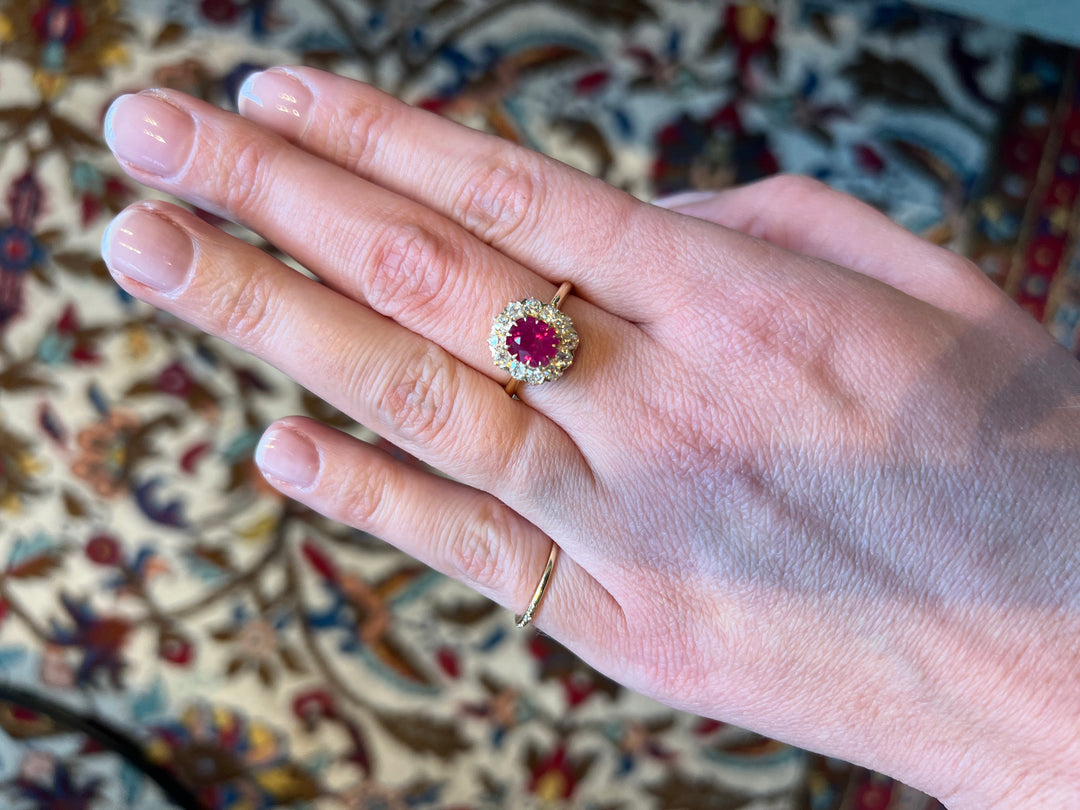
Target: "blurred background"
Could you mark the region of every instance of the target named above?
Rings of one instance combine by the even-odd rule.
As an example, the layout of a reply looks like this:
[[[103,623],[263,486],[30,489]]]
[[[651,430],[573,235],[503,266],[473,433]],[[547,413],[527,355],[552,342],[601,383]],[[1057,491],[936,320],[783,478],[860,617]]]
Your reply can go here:
[[[859,196],[914,232],[967,254],[1072,350],[1080,349],[1080,261],[1074,245],[1080,166],[1080,100],[1068,2],[1012,2],[978,3],[978,20],[952,14],[967,4],[912,5],[898,0],[811,0],[740,4],[701,0],[375,0],[0,1],[0,787],[0,806],[38,810],[126,808],[593,808],[928,810],[938,804],[877,774],[803,752],[724,724],[673,712],[617,687],[538,632],[514,632],[511,615],[369,536],[329,522],[275,494],[257,475],[251,457],[262,427],[286,413],[306,413],[381,441],[259,362],[127,297],[108,278],[97,249],[111,214],[148,192],[119,173],[100,137],[103,114],[115,95],[157,85],[178,88],[230,109],[248,72],[279,63],[306,63],[365,80],[420,106],[552,155],[643,197],[749,182],[778,171],[805,173]]]

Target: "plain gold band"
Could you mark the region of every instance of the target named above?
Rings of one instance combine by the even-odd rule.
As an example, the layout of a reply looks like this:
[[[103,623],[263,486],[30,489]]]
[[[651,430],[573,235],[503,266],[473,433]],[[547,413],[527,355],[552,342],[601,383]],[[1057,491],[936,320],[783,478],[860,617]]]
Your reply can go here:
[[[518,629],[523,629],[530,623],[542,600],[551,577],[554,565],[558,555],[559,548],[553,541],[548,560],[537,587],[527,608],[521,616],[516,617],[515,624]]]
[[[562,302],[571,292],[573,285],[569,282],[563,282],[558,289],[549,305],[558,309]],[[508,395],[512,398],[516,397],[517,392],[521,384],[521,380],[515,379],[511,379],[507,384],[504,389]]]

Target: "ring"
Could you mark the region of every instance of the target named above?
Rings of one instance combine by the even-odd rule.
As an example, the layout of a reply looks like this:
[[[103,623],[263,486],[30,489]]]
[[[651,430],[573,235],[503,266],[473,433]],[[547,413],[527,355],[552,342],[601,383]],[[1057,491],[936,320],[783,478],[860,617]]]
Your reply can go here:
[[[489,341],[489,345],[495,365],[508,372],[511,378],[505,389],[509,395],[515,396],[521,383],[540,384],[554,380],[561,376],[572,363],[579,339],[572,320],[558,308],[573,287],[569,282],[563,282],[550,303],[546,305],[535,298],[510,303],[494,320]]]
[[[543,597],[551,577],[555,561],[558,555],[559,547],[553,542],[547,563],[526,611],[515,619],[515,624],[518,629],[524,629],[531,621]]]

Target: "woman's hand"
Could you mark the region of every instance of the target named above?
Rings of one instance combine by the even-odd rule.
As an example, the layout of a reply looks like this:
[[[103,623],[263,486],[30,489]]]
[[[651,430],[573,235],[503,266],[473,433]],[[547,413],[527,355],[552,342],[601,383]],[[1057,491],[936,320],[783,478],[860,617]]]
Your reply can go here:
[[[374,533],[516,611],[525,608],[555,541],[562,551],[536,622],[609,676],[665,702],[883,770],[961,807],[1078,806],[1080,633],[1080,366],[967,261],[909,235],[874,210],[811,181],[782,177],[737,190],[651,206],[544,157],[405,105],[362,84],[298,67],[258,74],[243,88],[240,118],[173,91],[119,98],[106,121],[108,142],[131,177],[254,229],[315,273],[321,285],[172,204],[139,202],[116,218],[102,248],[111,271],[125,290],[267,360],[337,407],[456,480],[430,475],[314,421],[291,417],[272,426],[260,445],[258,463],[279,490],[337,519]],[[582,340],[565,378],[508,397],[486,342],[494,316],[514,299],[548,299],[563,280],[575,285],[564,305]]]

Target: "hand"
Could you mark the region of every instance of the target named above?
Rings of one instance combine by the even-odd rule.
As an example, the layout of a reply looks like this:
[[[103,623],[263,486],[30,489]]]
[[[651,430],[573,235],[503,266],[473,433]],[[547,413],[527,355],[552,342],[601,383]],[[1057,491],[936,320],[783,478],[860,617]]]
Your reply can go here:
[[[139,202],[116,218],[102,246],[111,271],[125,290],[261,357],[331,403],[454,479],[428,474],[309,419],[289,418],[270,427],[256,458],[275,487],[329,516],[374,533],[516,611],[527,605],[554,540],[562,551],[536,622],[600,670],[661,701],[886,771],[959,807],[1077,806],[1080,553],[1075,535],[1080,503],[1080,366],[964,259],[915,238],[872,209],[810,181],[785,177],[659,209],[541,156],[412,108],[359,83],[299,67],[262,73],[244,88],[240,118],[173,91],[122,97],[109,112],[106,137],[133,178],[256,230],[319,276],[319,284],[170,203]],[[562,280],[575,286],[564,306],[582,337],[576,360],[563,379],[508,397],[486,346],[492,319],[509,301],[550,297]]]

